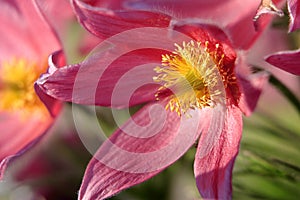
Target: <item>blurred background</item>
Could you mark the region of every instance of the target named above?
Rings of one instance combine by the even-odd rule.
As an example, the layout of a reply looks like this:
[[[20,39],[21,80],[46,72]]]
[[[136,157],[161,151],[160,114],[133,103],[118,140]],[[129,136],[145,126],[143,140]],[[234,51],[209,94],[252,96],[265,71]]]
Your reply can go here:
[[[244,129],[240,152],[235,163],[233,177],[233,199],[277,199],[296,200],[300,199],[300,114],[296,107],[278,88],[278,81],[285,85],[299,100],[300,96],[300,78],[266,64],[263,59],[267,54],[286,49],[295,49],[300,47],[300,32],[287,34],[287,17],[275,19],[273,24],[256,43],[254,47],[247,52],[242,52],[247,55],[247,60],[251,65],[262,68],[273,74],[277,81],[266,86],[255,112],[252,116],[244,118]],[[66,103],[62,114],[52,129],[41,142],[14,163],[6,176],[6,180],[0,183],[0,200],[67,200],[76,199],[85,168],[91,158],[90,154],[82,143],[77,131],[85,130],[88,137],[94,137],[98,132],[97,126],[91,124],[91,108],[77,105]],[[163,172],[146,182],[124,191],[110,200],[192,200],[201,199],[195,184],[193,173],[193,162],[196,148],[192,147],[181,159]],[[69,63],[74,63],[83,59],[88,51],[83,44],[91,40],[81,41],[87,33],[76,23],[72,21],[63,36]],[[96,107],[97,117],[100,125],[108,137],[117,127],[112,116],[112,111],[108,108]],[[80,114],[82,121],[75,126],[72,111],[72,105]],[[125,112],[121,110],[115,110],[121,120],[126,121]],[[140,108],[132,108],[132,113]]]

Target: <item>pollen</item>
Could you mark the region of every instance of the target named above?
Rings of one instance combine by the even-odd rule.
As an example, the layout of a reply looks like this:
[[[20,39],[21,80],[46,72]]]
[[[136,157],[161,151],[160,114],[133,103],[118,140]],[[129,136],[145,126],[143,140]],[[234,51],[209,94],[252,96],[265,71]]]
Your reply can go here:
[[[37,79],[44,69],[41,69],[37,64],[29,62],[24,59],[14,59],[7,62],[3,62],[0,71],[0,110],[5,111],[11,113],[16,113],[20,114],[24,117],[27,117],[28,114],[43,114],[46,110],[42,103],[39,99],[34,90],[34,83]]]
[[[171,91],[172,95],[169,95],[168,103],[166,105],[165,109],[176,112],[179,115],[185,114],[190,109],[201,109],[207,107],[214,107],[220,100],[220,95],[221,91],[216,87],[219,77],[223,78],[222,74],[219,76],[220,71],[224,55],[217,55],[217,51],[219,47],[219,43],[215,45],[215,50],[211,52],[208,48],[209,43],[207,42],[202,43],[191,41],[187,43],[183,42],[182,46],[175,44],[176,48],[175,51],[170,54],[162,55],[162,62],[161,66],[157,66],[154,70],[158,75],[153,77],[154,82],[158,83],[161,85],[156,94],[157,101],[158,100],[163,97],[167,90]]]

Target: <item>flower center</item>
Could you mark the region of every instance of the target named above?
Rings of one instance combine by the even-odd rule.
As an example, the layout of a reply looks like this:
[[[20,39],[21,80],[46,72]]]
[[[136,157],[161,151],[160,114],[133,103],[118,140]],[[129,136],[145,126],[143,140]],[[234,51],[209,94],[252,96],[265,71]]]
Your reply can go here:
[[[219,44],[215,44],[215,51],[210,52],[208,48],[209,42],[204,43],[191,41],[188,43],[183,42],[182,47],[176,44],[174,45],[177,47],[171,55],[162,55],[162,66],[159,66],[154,69],[158,75],[152,78],[154,81],[159,83],[162,85],[158,90],[156,94],[157,99],[160,99],[166,91],[167,88],[173,92],[166,106],[166,110],[176,111],[180,115],[185,113],[190,109],[209,107],[214,107],[220,100],[221,90],[217,89],[218,79],[224,77],[218,75],[221,67],[224,54],[218,60],[217,51]]]
[[[40,113],[46,111],[46,110],[42,103],[39,99],[34,90],[34,83],[44,69],[39,68],[36,63],[31,63],[24,59],[14,59],[8,62],[3,62],[0,71],[0,111],[15,112],[20,113],[24,115]]]

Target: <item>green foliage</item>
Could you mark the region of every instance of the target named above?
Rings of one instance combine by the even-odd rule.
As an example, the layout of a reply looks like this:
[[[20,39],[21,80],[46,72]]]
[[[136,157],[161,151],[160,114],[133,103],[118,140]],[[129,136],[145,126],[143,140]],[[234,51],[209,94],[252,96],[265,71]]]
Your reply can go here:
[[[249,119],[245,119],[244,133],[241,145],[241,150],[236,162],[233,178],[234,192],[233,199],[290,199],[288,200],[297,199],[300,197],[300,151],[299,147],[300,137],[300,127],[296,125],[299,121],[299,117],[297,113],[289,113],[289,121],[296,126],[289,125],[275,115],[270,116],[262,113],[257,113]]]

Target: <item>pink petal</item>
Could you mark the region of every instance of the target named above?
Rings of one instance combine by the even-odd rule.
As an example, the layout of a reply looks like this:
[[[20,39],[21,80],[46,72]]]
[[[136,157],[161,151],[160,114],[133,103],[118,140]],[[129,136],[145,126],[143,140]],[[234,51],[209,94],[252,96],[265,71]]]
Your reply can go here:
[[[69,0],[34,0],[41,11],[41,12],[49,24],[53,27],[55,31],[58,35],[62,43],[68,42],[64,39],[69,36],[68,35],[68,31],[70,31],[70,28],[75,22],[77,20],[73,11],[71,4]],[[100,43],[101,40],[94,35],[88,32],[83,32],[82,35],[79,46],[80,51],[83,55],[87,55],[96,45]]]
[[[152,78],[158,74],[152,69],[157,66],[161,65],[161,55],[174,51],[175,47],[174,43],[182,44],[182,41],[191,41],[190,37],[176,31],[171,32],[165,29],[149,28],[142,28],[140,29],[134,29],[115,36],[99,44],[82,63],[58,68],[53,60],[56,56],[52,55],[49,60],[50,71],[37,81],[38,86],[48,95],[63,101],[71,101],[75,103],[92,105],[111,106],[121,108],[148,102],[155,100],[155,95],[160,85],[155,83]]]
[[[146,65],[135,70],[135,73],[126,73],[134,67],[144,61],[149,62],[161,59],[161,52],[145,50],[138,52],[134,52],[124,56],[113,64],[109,68],[105,69],[106,55],[98,55],[99,59],[93,60],[94,57],[81,64],[63,67],[56,70],[52,73],[41,77],[37,83],[41,90],[50,96],[63,101],[69,101],[80,104],[120,107],[126,107],[139,104],[146,102],[155,100],[155,94],[159,86],[153,83],[152,77],[156,75],[153,68],[159,64],[153,65]],[[126,81],[125,80],[118,84],[119,81],[125,73],[127,74]],[[114,88],[119,88],[115,93]],[[51,63],[51,65],[55,65],[55,63]],[[148,85],[144,85],[145,82]]]
[[[70,23],[75,19],[75,15],[74,14],[70,3],[69,0],[46,0],[48,1],[40,0],[33,0],[41,11],[41,12],[49,24],[51,25],[61,38],[62,38],[67,35],[66,34],[67,28],[69,28]]]
[[[167,27],[170,21],[170,17],[161,13],[157,13],[145,11],[131,10],[111,10],[104,7],[98,8],[90,5],[80,0],[72,0],[73,6],[79,20],[84,27],[91,32],[99,37],[104,38],[112,36],[116,34],[130,29],[142,27]],[[92,3],[96,4],[95,2]]]
[[[52,30],[44,20],[35,6],[34,1],[12,0],[2,0],[0,8],[0,24],[4,27],[0,29],[0,63],[4,60],[9,60],[13,58],[20,57],[39,62],[45,62],[45,60],[40,58],[46,58],[51,51],[57,50],[61,48],[59,43]]]
[[[250,75],[246,77],[239,76],[239,80],[241,89],[241,96],[238,103],[239,107],[243,113],[247,116],[251,115],[255,108],[259,98],[262,92],[264,87],[268,81],[269,75],[265,72],[260,72],[262,73],[258,73]]]
[[[109,139],[104,142],[87,167],[79,193],[79,199],[89,200],[96,199],[105,199],[127,188],[142,182],[150,178],[160,172],[174,162],[186,152],[199,136],[204,123],[208,120],[209,114],[206,109],[200,112],[198,110],[190,112],[191,117],[180,117],[174,112],[166,112],[164,108],[165,103],[160,102],[152,104],[148,104],[137,113],[120,129],[115,132]]]
[[[230,65],[234,64],[236,58],[236,54],[234,50],[233,51],[231,42],[225,32],[219,27],[212,24],[199,23],[195,23],[191,22],[191,23],[186,22],[185,24],[175,23],[173,25],[173,29],[182,33],[185,34],[193,39],[193,40],[198,41],[204,42],[208,41],[212,47],[212,52],[214,49],[216,44],[221,44],[222,47],[219,53],[220,54],[224,54],[225,57],[224,57],[223,61],[224,65]]]
[[[197,186],[203,199],[231,199],[232,189],[231,182],[233,165],[239,150],[239,145],[241,137],[242,131],[242,114],[238,108],[234,106],[229,106],[226,113],[224,126],[222,131],[220,135],[210,130],[203,132],[200,138],[194,164],[194,171],[196,179]]]
[[[44,104],[47,108],[52,117],[53,117],[57,116],[60,112],[62,107],[62,102],[61,102],[46,94],[42,91],[40,87],[35,83],[34,87],[35,89],[36,94],[38,95],[40,99]]]
[[[285,15],[284,14],[283,11],[282,11],[276,7],[272,0],[261,0],[261,3],[258,9],[257,10],[256,14],[253,19],[254,20],[254,24],[258,30],[258,28],[260,19],[264,14],[273,14],[277,15],[281,17]]]
[[[114,1],[90,1],[86,4],[79,0],[73,0],[75,11],[80,21],[87,30],[100,37],[108,37],[126,30],[138,27],[154,26],[161,27],[172,27],[174,22],[180,22],[184,23],[186,20],[198,23],[209,22],[225,28],[235,47],[245,49],[249,48],[254,41],[260,34],[265,26],[270,22],[270,18],[263,20],[264,22],[259,31],[255,31],[253,24],[253,17],[260,2],[259,0],[244,0],[242,5],[239,0],[223,1],[219,0],[207,1],[202,0],[196,1],[189,0],[185,1],[173,0],[175,1],[158,1],[142,0],[132,1],[128,0]]]
[[[49,128],[52,123],[53,123],[53,119],[49,117],[42,120],[40,117],[35,116],[31,116],[31,118],[25,120],[25,119],[19,116],[10,114],[10,115],[1,112],[0,116],[1,120],[0,126],[1,134],[0,147],[1,145],[0,156],[0,179],[2,179],[5,171],[8,165],[12,160],[26,152],[30,148],[40,140],[44,134]]]
[[[35,82],[34,87],[36,93],[47,108],[50,114],[54,117],[58,115],[62,107],[62,102],[59,101],[50,96],[41,89],[38,85],[38,83],[36,83]],[[58,52],[54,52],[49,58],[49,64],[48,73],[50,73],[54,72],[58,68],[64,66],[65,62],[65,58],[63,52],[61,51],[56,51]],[[48,74],[45,74],[40,77],[45,79]]]
[[[265,59],[267,62],[283,70],[296,75],[300,75],[300,50],[295,50],[297,51],[286,51],[278,52],[274,54],[267,56]]]
[[[296,30],[300,28],[300,4],[298,0],[288,0],[287,2],[289,14],[290,19],[289,32],[295,31]]]

